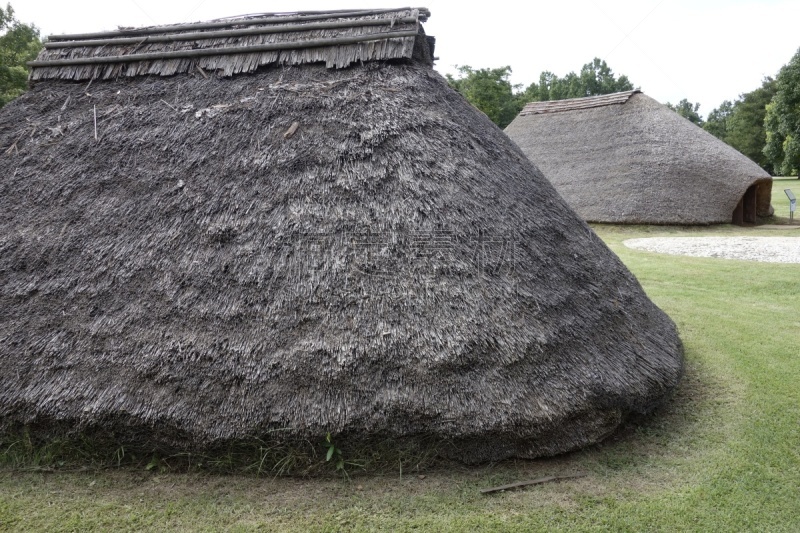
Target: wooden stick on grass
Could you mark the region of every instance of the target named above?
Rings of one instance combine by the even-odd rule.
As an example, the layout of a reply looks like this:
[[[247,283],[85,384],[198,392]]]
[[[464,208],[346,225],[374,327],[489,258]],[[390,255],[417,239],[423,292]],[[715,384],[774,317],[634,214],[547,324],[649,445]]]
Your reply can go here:
[[[579,478],[584,477],[588,474],[582,473],[577,474],[560,476],[549,476],[532,480],[518,482],[510,484],[480,490],[481,494],[488,494],[522,487],[531,485],[547,483],[547,482],[558,481],[566,479]]]

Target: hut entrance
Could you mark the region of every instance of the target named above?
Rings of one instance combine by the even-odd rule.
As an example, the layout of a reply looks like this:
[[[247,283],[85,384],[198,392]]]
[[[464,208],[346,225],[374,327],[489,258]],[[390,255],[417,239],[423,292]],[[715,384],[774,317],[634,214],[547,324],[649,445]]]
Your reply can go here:
[[[749,187],[737,205],[733,213],[732,222],[733,224],[740,225],[755,224],[756,223],[758,199],[757,189],[757,185],[755,184]]]

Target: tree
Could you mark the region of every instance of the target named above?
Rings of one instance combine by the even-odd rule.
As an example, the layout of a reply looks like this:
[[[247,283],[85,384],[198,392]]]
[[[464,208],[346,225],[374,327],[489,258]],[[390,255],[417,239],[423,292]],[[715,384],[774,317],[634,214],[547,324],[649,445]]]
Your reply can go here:
[[[21,94],[27,89],[27,80],[28,70],[25,62],[35,59],[42,46],[39,31],[36,26],[21,23],[15,18],[13,9],[9,3],[5,9],[0,7],[0,56],[0,108]]]
[[[561,78],[547,70],[540,74],[538,83],[534,82],[523,91],[519,91],[519,86],[510,84],[509,77],[512,71],[510,67],[475,69],[469,66],[458,66],[458,79],[448,74],[446,78],[449,84],[499,126],[503,128],[513,120],[527,102],[556,100],[606,94],[634,89],[628,77],[623,75],[617,78],[604,60],[595,57],[592,62],[585,64],[578,75],[573,71]]]
[[[699,103],[691,103],[684,97],[676,106],[668,102],[667,101],[666,106],[693,123],[699,126],[703,125],[702,117],[698,113],[700,105]]]
[[[446,78],[451,87],[458,91],[474,106],[485,113],[494,123],[503,128],[515,118],[521,109],[523,104],[520,98],[513,91],[518,87],[512,85],[508,79],[512,71],[510,66],[495,68],[474,69],[469,66],[458,66],[459,77],[455,78],[447,73]]]
[[[725,100],[721,105],[710,112],[703,126],[703,129],[725,142],[728,129],[728,121],[733,111],[733,104],[731,101]]]
[[[624,74],[617,79],[605,61],[595,57],[591,62],[584,65],[579,74],[571,72],[560,78],[551,72],[545,71],[540,74],[539,82],[530,84],[521,95],[524,102],[535,101],[544,101],[600,95],[623,91],[631,90],[635,87]]]
[[[762,82],[762,86],[750,92],[741,94],[734,102],[724,101],[719,108],[712,110],[702,127],[754,161],[768,172],[773,173],[773,165],[763,152],[766,142],[766,131],[764,125],[767,106],[775,95],[776,89],[775,80],[767,76]]]
[[[766,106],[765,126],[766,132],[766,142],[763,152],[769,161],[773,164],[775,172],[784,175],[800,175],[800,48],[787,65],[780,70],[775,81],[776,91],[771,103]]]
[[[733,110],[727,122],[727,133],[724,140],[729,144],[771,173],[774,169],[772,164],[763,151],[767,140],[765,126],[766,108],[776,93],[776,83],[772,78],[768,77],[762,81],[762,86],[748,93],[741,94],[733,106]]]
[[[590,96],[607,94],[624,91],[633,90],[633,85],[625,75],[622,75],[617,79],[610,68],[605,61],[595,57],[592,62],[584,65],[581,70],[580,77],[580,89],[583,94],[580,96]]]

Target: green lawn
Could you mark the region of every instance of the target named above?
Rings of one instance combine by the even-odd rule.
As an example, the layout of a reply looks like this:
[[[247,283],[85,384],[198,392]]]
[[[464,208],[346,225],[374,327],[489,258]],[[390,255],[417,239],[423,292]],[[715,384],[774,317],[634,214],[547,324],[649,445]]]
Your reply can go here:
[[[772,197],[771,202],[775,210],[775,215],[778,223],[788,223],[789,219],[789,200],[784,191],[786,189],[791,189],[796,198],[800,199],[800,181],[795,177],[777,177],[773,179]],[[794,224],[800,224],[800,211],[796,211],[794,215]]]
[[[547,460],[509,462],[472,468],[445,464],[423,473],[394,470],[380,475],[299,479],[172,472],[140,467],[79,472],[43,472],[0,467],[0,530],[19,531],[197,530],[262,531],[416,530],[431,531],[495,530],[512,531],[561,530],[646,531],[800,531],[800,266],[671,256],[627,249],[621,242],[626,238],[669,235],[767,235],[800,237],[797,231],[736,228],[732,226],[684,229],[678,228],[599,226],[595,229],[636,275],[651,298],[676,321],[685,345],[688,371],[674,398],[654,417],[629,426],[607,442],[578,453]],[[481,488],[527,479],[578,472],[588,473],[587,477],[486,496],[479,494]]]

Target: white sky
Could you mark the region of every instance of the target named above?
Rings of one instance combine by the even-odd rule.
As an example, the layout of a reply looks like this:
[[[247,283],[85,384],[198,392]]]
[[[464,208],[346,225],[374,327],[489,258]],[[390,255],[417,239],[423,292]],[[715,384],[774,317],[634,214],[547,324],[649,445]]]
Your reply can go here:
[[[579,69],[594,57],[604,58],[616,74],[625,74],[648,95],[662,102],[676,103],[682,98],[701,103],[700,112],[704,117],[724,100],[734,100],[739,94],[759,87],[764,76],[774,76],[800,47],[800,0],[549,0],[545,1],[499,0],[479,4],[450,0],[430,0],[410,5],[428,7],[433,15],[425,25],[426,33],[437,37],[437,71],[455,73],[455,65],[469,65],[475,68],[512,66],[512,82],[528,86],[545,69],[561,76]],[[9,0],[20,21],[36,24],[44,35],[112,30],[120,26],[140,26],[204,20],[251,13],[372,7],[403,7],[397,0],[344,0],[337,2],[314,0],[275,1],[271,0]]]

